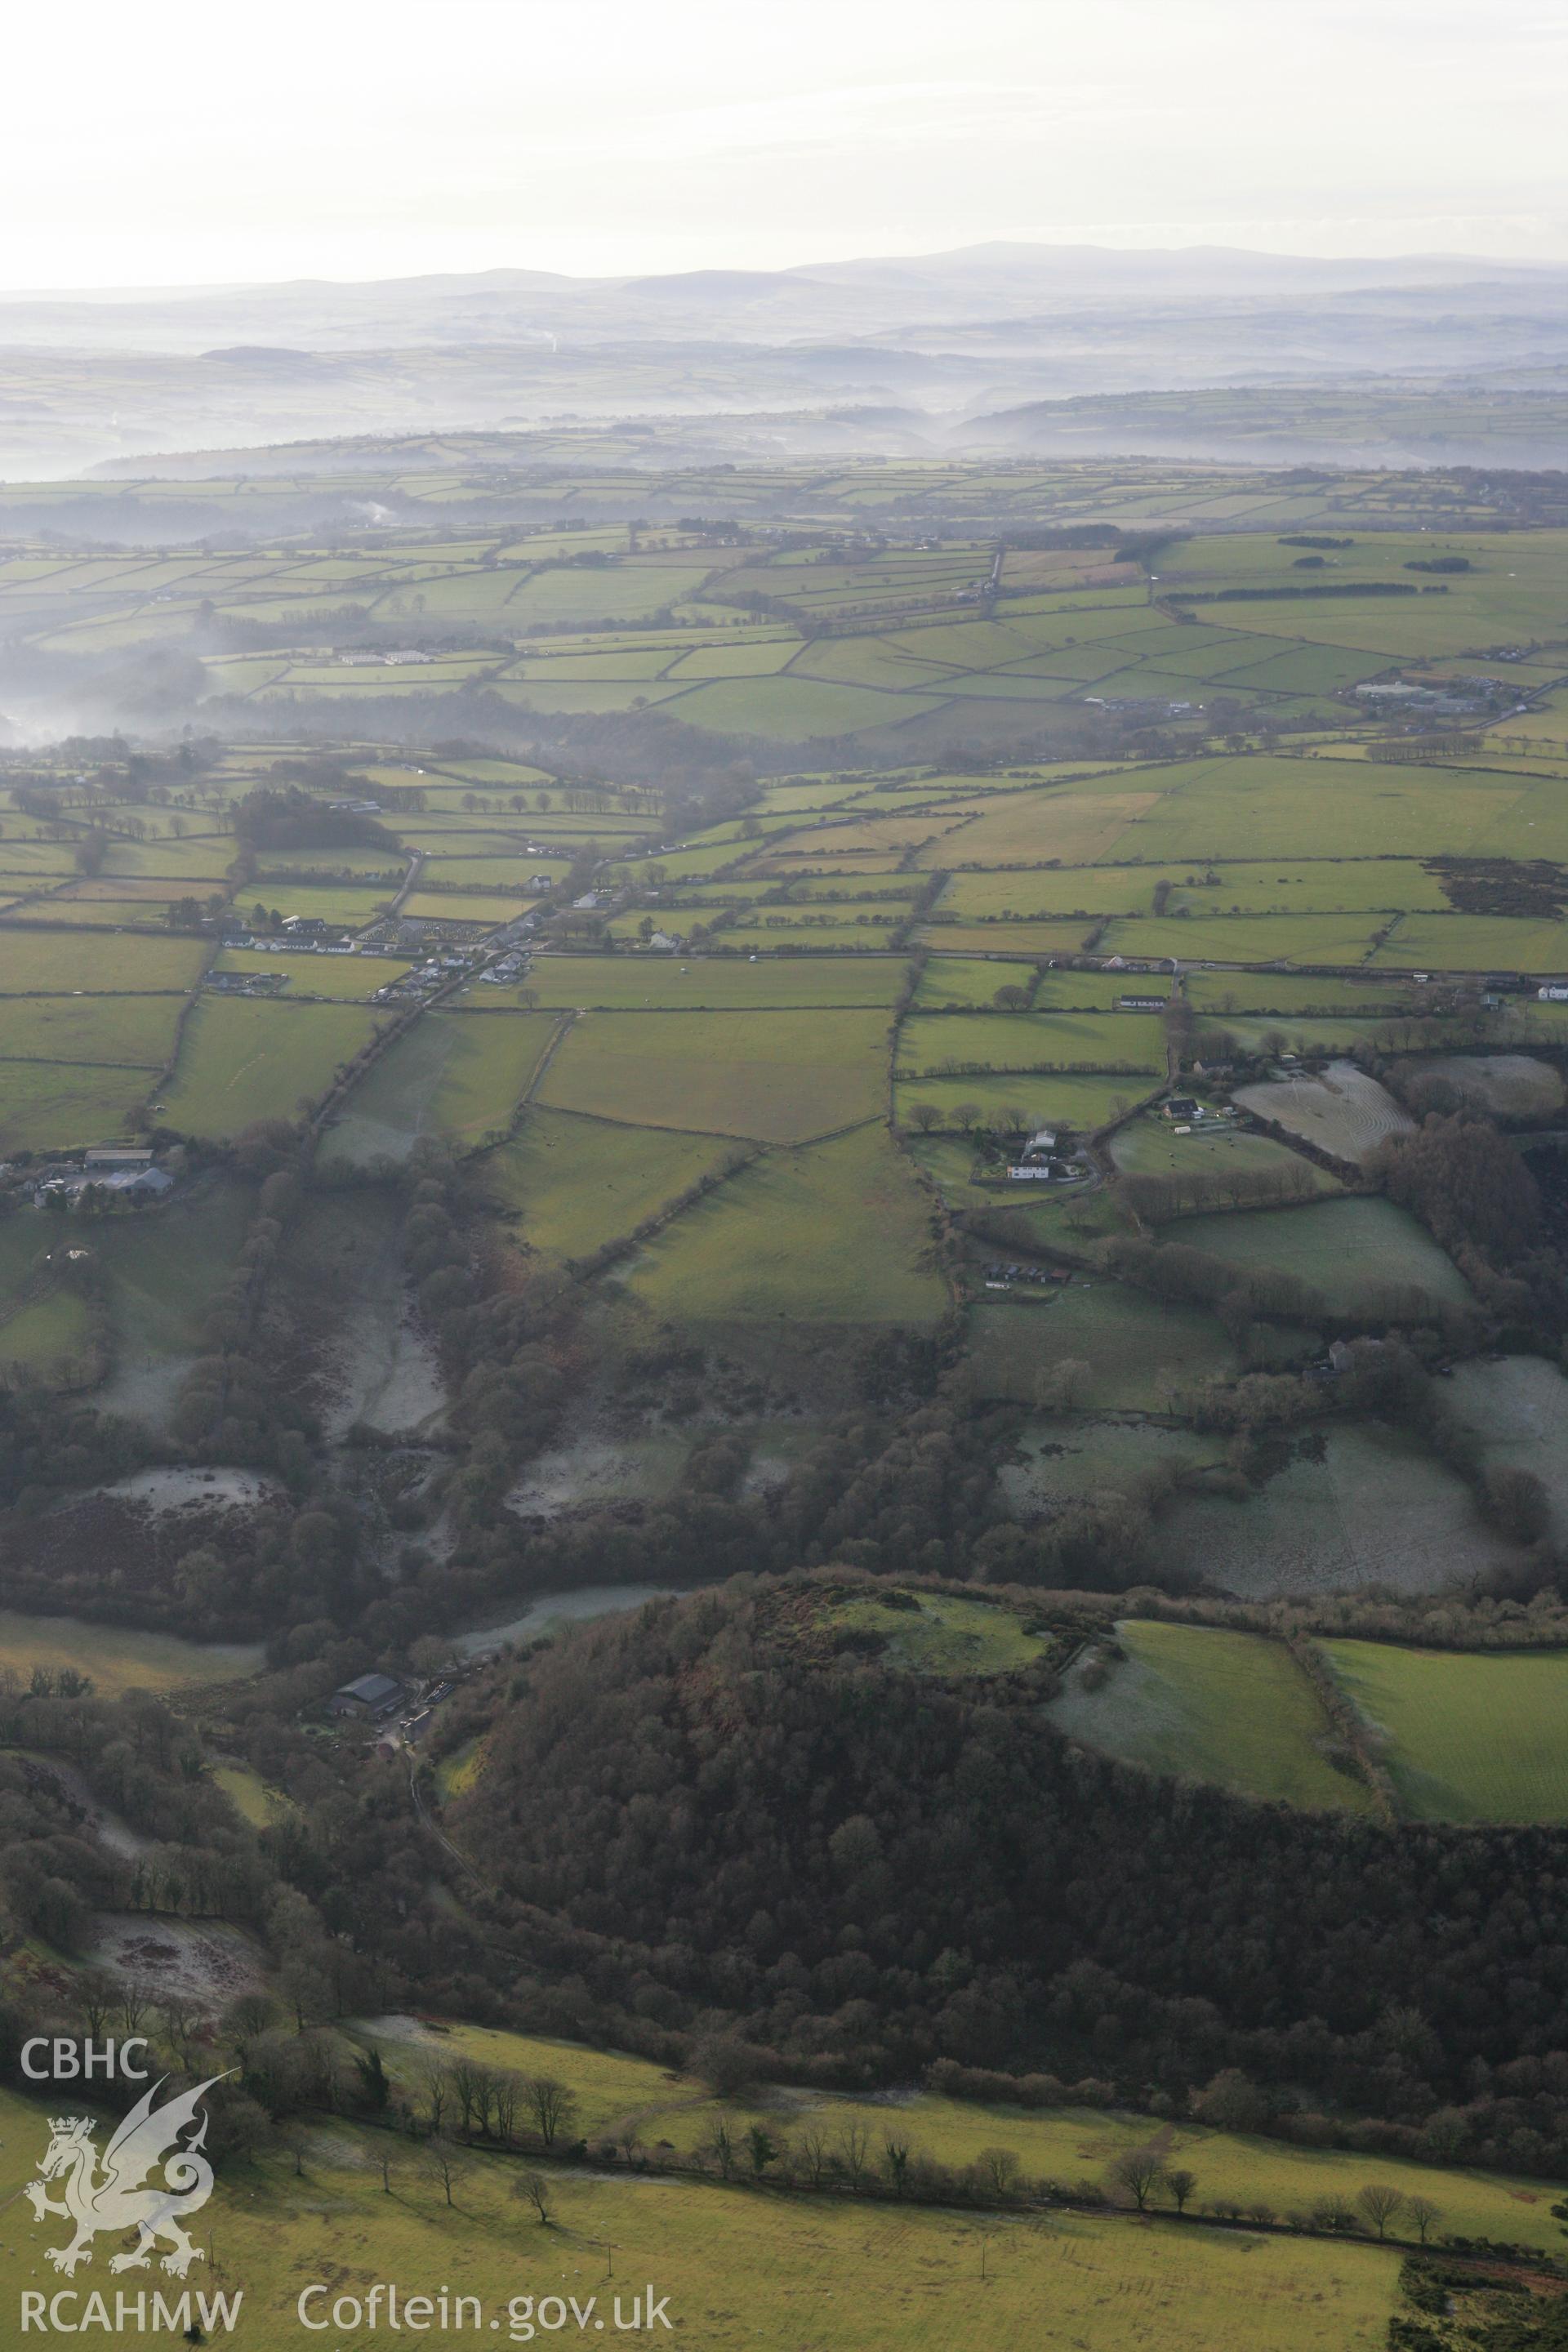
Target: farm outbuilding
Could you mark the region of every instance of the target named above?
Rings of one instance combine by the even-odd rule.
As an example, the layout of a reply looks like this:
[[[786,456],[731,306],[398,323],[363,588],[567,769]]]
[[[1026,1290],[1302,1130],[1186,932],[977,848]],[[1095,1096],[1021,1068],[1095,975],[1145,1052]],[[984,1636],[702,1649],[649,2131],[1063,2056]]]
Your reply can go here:
[[[329,1703],[331,1712],[337,1717],[355,1717],[371,1720],[380,1720],[392,1712],[404,1697],[404,1685],[394,1677],[382,1674],[368,1674],[337,1688]]]

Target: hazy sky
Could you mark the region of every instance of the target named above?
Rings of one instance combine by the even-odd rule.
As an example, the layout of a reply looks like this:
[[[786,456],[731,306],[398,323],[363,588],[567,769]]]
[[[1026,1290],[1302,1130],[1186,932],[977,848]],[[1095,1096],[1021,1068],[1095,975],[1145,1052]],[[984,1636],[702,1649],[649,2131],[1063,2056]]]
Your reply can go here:
[[[1532,257],[1568,257],[1568,189],[1562,169],[1568,13],[1554,0],[288,0],[248,10],[165,0],[46,7],[22,0],[0,33],[0,287],[97,288],[308,276],[362,278],[525,265],[595,275],[927,251],[994,237],[1147,245],[1217,242],[1331,254],[1447,249]]]

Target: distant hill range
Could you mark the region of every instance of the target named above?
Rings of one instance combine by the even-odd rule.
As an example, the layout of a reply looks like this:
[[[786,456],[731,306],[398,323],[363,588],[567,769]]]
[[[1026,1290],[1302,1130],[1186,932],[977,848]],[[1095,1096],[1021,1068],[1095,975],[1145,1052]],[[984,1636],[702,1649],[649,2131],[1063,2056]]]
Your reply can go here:
[[[847,436],[791,420],[856,411],[851,444],[902,453],[973,446],[1037,452],[1048,444],[1096,453],[1371,461],[1563,463],[1567,446],[1550,412],[1568,364],[1568,268],[1441,255],[1332,261],[1211,247],[1165,251],[993,243],[938,255],[827,263],[776,271],[713,270],[588,279],[523,268],[341,285],[324,281],[0,298],[0,478],[154,470],[161,457],[365,436],[512,431],[625,421],[727,420],[711,441],[715,460],[830,452]],[[1324,388],[1349,385],[1352,410],[1334,424]],[[1446,410],[1461,385],[1463,416],[1418,419],[1411,404]],[[1504,410],[1489,424],[1478,403],[1495,383]],[[1239,396],[1246,414],[1214,411],[1218,395]]]
[[[1001,324],[1048,333],[1062,318],[1135,307],[1165,314],[1200,304],[1276,315],[1342,306],[1355,311],[1452,312],[1473,308],[1563,317],[1568,269],[1443,255],[1331,260],[1215,247],[1142,251],[1093,247],[989,243],[936,255],[843,261],[771,271],[707,270],[586,279],[526,268],[353,283],[304,279],[278,284],[0,298],[0,345],[195,353],[221,345],[258,344],[337,352],[539,340],[558,334],[656,341],[674,334],[745,343],[884,336],[924,341],[937,329],[963,336]]]

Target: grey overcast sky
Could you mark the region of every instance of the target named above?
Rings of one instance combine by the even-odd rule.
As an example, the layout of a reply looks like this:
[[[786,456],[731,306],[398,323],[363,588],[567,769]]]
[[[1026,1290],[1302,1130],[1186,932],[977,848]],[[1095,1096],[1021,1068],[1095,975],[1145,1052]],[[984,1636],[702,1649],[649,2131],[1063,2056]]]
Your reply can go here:
[[[1553,0],[283,0],[251,9],[179,0],[77,0],[68,7],[17,0],[0,32],[0,287],[104,289],[310,276],[351,278],[518,266],[598,275],[921,252],[994,238],[1150,246],[1217,243],[1331,255],[1447,250],[1538,259],[1568,257],[1563,101],[1568,94],[1568,10]]]

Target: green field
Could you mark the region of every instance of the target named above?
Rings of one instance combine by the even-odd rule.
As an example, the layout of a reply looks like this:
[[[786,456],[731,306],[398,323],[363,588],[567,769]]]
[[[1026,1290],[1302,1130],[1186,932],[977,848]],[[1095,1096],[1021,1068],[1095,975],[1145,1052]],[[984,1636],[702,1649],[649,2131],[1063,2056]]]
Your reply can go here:
[[[1005,986],[1019,986],[1033,992],[1037,982],[1037,973],[1031,963],[937,954],[928,957],[913,998],[914,1011],[943,1010],[952,1007],[990,1008],[997,991]]]
[[[1177,1391],[1208,1379],[1233,1377],[1238,1368],[1237,1356],[1216,1322],[1194,1309],[1163,1301],[1099,1276],[1074,1279],[1049,1305],[980,1305],[970,1312],[969,1337],[980,1393],[1022,1402],[1034,1401],[1037,1378],[1067,1361],[1081,1367],[1074,1402],[1095,1411],[1168,1411]]]
[[[88,1302],[80,1294],[43,1274],[22,1297],[13,1299],[0,1317],[0,1378],[6,1385],[25,1380],[47,1388],[71,1389],[89,1385],[93,1370],[92,1331]]]
[[[463,890],[441,891],[422,887],[409,894],[399,911],[406,917],[477,925],[488,929],[511,921],[537,898],[521,892],[514,896]]]
[[[877,1662],[904,1671],[944,1676],[1002,1675],[1031,1666],[1050,1654],[1050,1634],[1030,1631],[1026,1618],[1013,1608],[957,1594],[922,1591],[886,1599],[875,1593],[829,1601],[818,1614],[827,1626],[877,1638],[884,1644]]]
[[[1283,915],[1444,911],[1448,905],[1439,875],[1421,860],[1381,857],[1347,858],[1321,853],[1307,859],[1255,863],[1230,858],[1214,866],[1202,866],[1173,876],[1166,912],[1187,918],[1225,919],[1260,914]],[[1331,845],[1322,844],[1320,853],[1331,852]]]
[[[954,874],[942,890],[936,906],[944,918],[950,914],[963,919],[1079,917],[1085,921],[1099,915],[1147,914],[1160,873],[1149,868],[1074,865],[992,873],[964,871]]]
[[[214,1297],[232,1277],[254,1206],[252,1189],[238,1181],[208,1176],[163,1203],[155,1214],[99,1221],[89,1241],[108,1285],[112,1373],[129,1385],[163,1363],[200,1351],[205,1314]]]
[[[1165,1228],[1165,1239],[1184,1243],[1249,1268],[1277,1268],[1307,1282],[1339,1311],[1351,1311],[1374,1290],[1409,1288],[1425,1292],[1433,1302],[1460,1306],[1468,1302],[1469,1289],[1452,1263],[1405,1211],[1381,1198],[1359,1197],[1295,1208],[1253,1210],[1234,1217],[1205,1216],[1182,1219]]]
[[[0,1066],[25,1060],[134,1066],[155,1072],[169,1061],[184,998],[175,994],[132,994],[123,995],[32,995],[8,1000],[0,1026]]]
[[[240,1816],[251,1827],[259,1831],[268,1828],[289,1810],[288,1799],[264,1782],[260,1776],[249,1766],[231,1764],[214,1767],[210,1775]]]
[[[368,1011],[346,1005],[291,1005],[208,997],[195,1006],[183,1034],[174,1076],[163,1092],[163,1123],[180,1131],[199,1136],[229,1137],[260,1119],[298,1119],[303,1106],[315,1104],[329,1090],[337,1069],[370,1040],[379,1025]]]
[[[123,1135],[132,1112],[146,1100],[153,1072],[146,1068],[21,1061],[5,1066],[5,1081],[0,1089],[0,1151],[71,1150]]]
[[[930,1324],[948,1304],[947,1287],[932,1264],[930,1202],[879,1125],[869,1125],[805,1150],[770,1151],[685,1213],[634,1259],[625,1279],[636,1298],[670,1323]]]
[[[426,1013],[381,1056],[337,1109],[323,1143],[323,1160],[367,1165],[403,1160],[423,1135],[446,1136],[460,1148],[472,1148],[508,1129],[558,1025],[558,1016],[545,1013],[441,1011]]]
[[[1184,976],[1183,993],[1196,1011],[1225,1018],[1231,1014],[1348,1014],[1377,1020],[1395,1018],[1417,1001],[1418,992],[1395,979],[1368,980],[1268,971],[1263,972],[1192,971]]]
[[[342,1002],[367,1002],[374,991],[402,978],[412,967],[405,960],[373,955],[341,956],[310,953],[289,954],[225,948],[213,961],[213,971],[287,978],[286,996],[292,1002],[308,996]]]
[[[949,921],[939,917],[924,919],[917,927],[917,938],[925,947],[948,956],[990,955],[1015,958],[1073,955],[1081,949],[1093,926],[1087,920]]]
[[[1361,1641],[1325,1641],[1320,1644],[1342,1686],[1373,1728],[1403,1808],[1415,1819],[1469,1822],[1558,1822],[1568,1819],[1568,1652],[1501,1654],[1415,1650]]]
[[[1512,971],[1530,973],[1561,973],[1568,970],[1568,923],[1459,914],[1405,917],[1373,959],[1378,965],[1447,971]]]
[[[1082,1070],[1124,1072],[1146,1078],[1163,1074],[1166,1063],[1160,1017],[1152,1014],[1027,1012],[984,1012],[963,1016],[912,1013],[901,1026],[899,1042],[900,1076],[935,1076],[954,1063],[987,1071]],[[1148,1091],[1146,1085],[1133,1085],[1134,1095]]]
[[[1045,1124],[1089,1132],[1121,1116],[1156,1089],[1153,1075],[1102,1076],[1069,1071],[1038,1076],[969,1074],[960,1076],[899,1080],[896,1090],[898,1118],[907,1128],[918,1105],[928,1104],[950,1125],[959,1125],[971,1108],[984,1119],[1024,1113],[1018,1126],[1032,1129]]]
[[[1320,1697],[1286,1645],[1248,1633],[1173,1623],[1131,1621],[1118,1627],[1118,1642],[1126,1655],[1094,1689],[1074,1675],[1047,1716],[1058,1730],[1154,1770],[1210,1780],[1251,1797],[1315,1808],[1370,1811],[1371,1794],[1337,1742]]]
[[[1440,2231],[1504,2239],[1551,2252],[1562,2242],[1550,2207],[1559,2190],[1546,2180],[1295,2147],[1289,2143],[1116,2110],[1026,2109],[1008,2105],[959,2102],[912,2090],[899,2099],[897,2113],[914,2147],[939,2162],[963,2168],[988,2147],[1007,2146],[1031,2179],[1100,2183],[1116,2155],[1157,2142],[1169,2162],[1181,2162],[1198,2176],[1193,2204],[1201,2212],[1214,2200],[1265,2201],[1279,2219],[1305,2213],[1327,2193],[1351,2198],[1368,2179],[1390,2181],[1408,2195],[1426,2194],[1441,2209]],[[393,2080],[411,2080],[421,2060],[436,2053],[525,2074],[549,2074],[577,2092],[579,2126],[591,2141],[609,2136],[626,2116],[637,2116],[645,2146],[665,2141],[682,2155],[700,2149],[721,2115],[741,2125],[758,2119],[776,2135],[807,2123],[824,2126],[831,2141],[845,2122],[870,2122],[875,2148],[881,2103],[794,2089],[720,2105],[690,2076],[676,2075],[627,2053],[458,2023],[437,2035],[406,2021],[392,2032],[389,2020],[373,2032]]]
[[[1148,1113],[1120,1129],[1110,1146],[1116,1166],[1126,1173],[1213,1177],[1222,1185],[1231,1175],[1244,1181],[1268,1175],[1325,1193],[1339,1192],[1339,1179],[1275,1139],[1219,1119],[1178,1135],[1175,1123],[1156,1113]]]
[[[486,1155],[476,1172],[485,1190],[510,1212],[509,1223],[518,1240],[560,1258],[581,1257],[626,1234],[673,1201],[703,1175],[721,1166],[733,1147],[717,1139],[646,1127],[633,1133],[617,1124],[531,1105],[514,1139]]]
[[[1026,730],[1088,695],[1200,704],[1222,694],[1277,718],[1344,724],[1350,706],[1329,698],[1412,657],[1465,656],[1506,637],[1537,638],[1552,605],[1561,531],[1464,536],[1475,570],[1441,583],[1444,593],[1225,600],[1226,589],[1300,588],[1303,578],[1277,525],[1369,494],[1368,487],[1289,493],[1162,485],[1153,496],[1069,468],[957,473],[871,466],[814,480],[805,469],[693,478],[689,495],[732,509],[753,499],[798,500],[820,533],[825,497],[839,528],[899,500],[975,502],[994,518],[1101,514],[1221,526],[1163,554],[1160,595],[1188,600],[1184,622],[1154,604],[1137,567],[1059,550],[1008,551],[1004,598],[985,613],[958,601],[990,567],[987,539],[849,555],[841,547],[627,547],[623,529],[557,536],[494,526],[490,500],[508,476],[464,469],[387,469],[343,478],[425,507],[450,535],[436,541],[380,533],[352,559],[328,544],[256,548],[243,558],[176,551],[153,567],[142,553],[42,562],[22,549],[0,566],[0,622],[44,653],[100,654],[187,644],[193,617],[205,603],[224,625],[290,627],[351,608],[388,641],[436,630],[432,657],[415,667],[346,666],[327,648],[205,656],[216,692],[329,707],[429,698],[479,684],[510,703],[548,712],[618,712],[655,706],[691,727],[785,741],[931,720],[952,740],[997,714]],[[366,763],[372,782],[419,785],[442,808],[477,788],[501,796],[550,780],[513,761],[401,757]],[[1384,579],[1414,588],[1403,566],[1446,539],[1378,528],[1327,559],[1323,578],[1338,589]],[[216,510],[258,522],[287,487],[281,479],[204,482],[198,495]],[[636,479],[574,471],[570,440],[542,437],[566,467],[559,495],[585,515]],[[773,785],[769,803],[783,814],[847,799],[858,778]],[[125,496],[123,484],[30,487],[73,516]],[[160,842],[118,843],[113,856],[152,870]],[[862,627],[839,638],[813,634],[826,617],[859,615]],[[764,595],[774,607],[759,624],[724,599]],[[210,851],[197,837],[171,845],[192,866]],[[1173,722],[1184,732],[1204,725],[1192,708]],[[956,793],[973,779],[931,779]]]
[[[226,1682],[256,1673],[263,1663],[260,1644],[194,1643],[174,1636],[89,1623],[74,1619],[35,1616],[0,1610],[0,1665],[26,1679],[37,1665],[57,1670],[68,1664],[90,1676],[99,1695],[112,1697],[126,1690],[173,1691],[205,1684]]]
[[[1184,963],[1199,960],[1231,964],[1279,961],[1300,964],[1360,965],[1369,957],[1382,919],[1376,916],[1288,914],[1223,916],[1186,919],[1133,919],[1113,920],[1101,940],[1102,950],[1132,958],[1177,959]]]
[[[211,950],[201,940],[123,935],[95,940],[89,947],[64,933],[30,931],[0,927],[0,994],[59,993],[79,989],[112,995],[190,990],[207,961]]]
[[[772,1141],[804,1141],[875,1115],[886,1105],[886,1022],[874,1011],[771,1011],[645,1014],[588,1012],[574,1023],[540,1086],[541,1102],[632,1124],[707,1131]]]
[[[253,905],[263,904],[269,913],[319,919],[352,932],[364,927],[387,909],[396,894],[396,885],[371,887],[338,882],[316,884],[278,881],[263,877],[239,887],[235,903],[248,916]]]
[[[1165,2352],[1211,2352],[1243,2330],[1250,2352],[1381,2352],[1399,2260],[1393,2251],[1060,2213],[986,2221],[960,2213],[812,2197],[761,2198],[739,2189],[547,2166],[556,2210],[546,2231],[514,2195],[518,2165],[478,2150],[459,2158],[452,2205],[416,2147],[395,2140],[392,2194],[384,2194],[379,2165],[385,2137],[337,2119],[310,2137],[300,2165],[280,2153],[223,2168],[199,2236],[208,2257],[192,2275],[195,2291],[244,2292],[243,2340],[262,2352],[283,2352],[302,2337],[296,2299],[308,2284],[327,2281],[327,2295],[307,2312],[330,2316],[334,2295],[363,2294],[374,2280],[397,2280],[402,2293],[476,2296],[504,2343],[557,2324],[548,2297],[590,2299],[611,2326],[616,2293],[628,2326],[633,2295],[652,2287],[674,2332],[715,2352],[978,2352],[1048,2329],[1084,2352],[1129,2352],[1153,2341]],[[4,2094],[0,2195],[15,2200],[48,2137],[46,2110]],[[8,2295],[30,2286],[58,2229],[21,2219],[0,2256]],[[346,2326],[320,2341],[368,2346],[386,2334]]]
[[[541,1007],[637,1011],[645,1009],[863,1008],[891,1005],[908,969],[901,958],[761,961],[753,964],[740,958],[679,956],[660,954],[603,956],[540,955],[531,961],[525,984]]]

